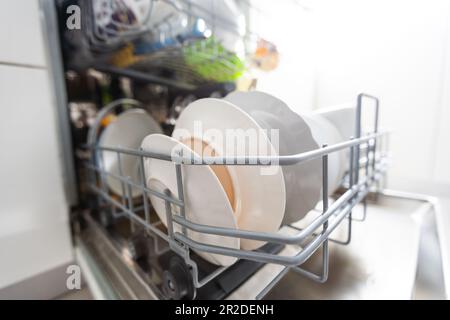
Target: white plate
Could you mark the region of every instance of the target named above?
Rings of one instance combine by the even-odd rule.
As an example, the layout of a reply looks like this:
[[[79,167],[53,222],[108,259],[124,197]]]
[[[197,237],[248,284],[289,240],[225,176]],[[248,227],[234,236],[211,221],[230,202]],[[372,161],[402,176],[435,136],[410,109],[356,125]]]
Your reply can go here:
[[[196,223],[220,227],[236,229],[237,225],[231,206],[219,180],[209,166],[183,165],[182,167],[184,194],[186,205],[185,210],[186,218]],[[164,189],[169,189],[174,196],[178,197],[175,163],[149,158],[145,158],[144,165],[148,188],[164,193]],[[188,157],[194,154],[192,150],[180,142],[170,137],[159,134],[153,134],[146,137],[142,143],[142,149],[149,151],[171,154],[182,151],[184,156]],[[234,238],[195,232],[188,230],[188,236],[194,240],[204,244],[217,245],[235,249],[239,249],[240,245],[239,238]],[[198,251],[198,254],[211,263],[226,266],[233,264],[237,258],[227,256],[207,253]],[[149,194],[152,205],[160,218],[167,227],[165,201],[158,197]],[[172,212],[179,212],[179,206],[172,205]],[[181,231],[180,225],[174,224],[174,231]]]
[[[314,139],[308,126],[302,118],[288,107],[284,102],[277,98],[266,93],[256,91],[248,92],[238,92],[236,91],[228,95],[225,99],[234,103],[250,114],[264,129],[279,129],[279,155],[289,155],[296,154],[316,149],[319,147]],[[321,164],[320,160],[313,160],[300,164],[288,166],[283,166],[283,171],[286,188],[286,209],[283,221],[285,225],[299,220],[312,210],[320,199],[321,181]]]
[[[332,106],[334,107],[321,108],[316,112],[325,118],[333,124],[339,132],[344,140],[350,139],[350,137],[355,135],[355,129],[356,109],[357,108],[350,104],[343,104],[345,105]]]
[[[231,103],[221,99],[207,98],[198,100],[190,104],[181,114],[177,121],[173,135],[177,140],[185,140],[191,137],[205,141],[221,156],[252,156],[277,155],[266,135],[262,133],[261,128],[247,113]],[[245,230],[272,232],[277,232],[284,216],[286,200],[285,184],[281,168],[275,164],[268,167],[256,166],[236,166],[227,166],[232,181],[235,201],[233,205],[239,228]],[[255,137],[259,137],[255,143],[247,143],[247,150],[241,151],[235,151],[235,143],[245,143],[245,133],[255,133]],[[260,241],[241,239],[241,248],[247,250],[254,250],[265,244]],[[235,139],[229,139],[224,143],[223,135],[227,133],[235,134]],[[254,148],[258,145],[266,146],[266,150]]]
[[[326,119],[319,114],[302,114],[303,119],[307,122],[311,130],[313,136],[317,143],[321,146],[325,144],[329,146],[341,142],[343,139],[337,129]],[[339,151],[328,154],[328,195],[331,195],[340,186],[345,173],[346,163],[345,151]]]
[[[119,115],[115,121],[108,125],[102,133],[99,142],[101,146],[126,148],[135,150],[139,148],[143,138],[152,133],[161,133],[162,131],[159,125],[148,113],[141,109],[131,109]],[[121,154],[122,176],[130,177],[133,183],[140,183],[139,166],[139,157],[128,155]],[[109,151],[103,151],[103,164],[106,171],[116,175],[120,175],[117,153]],[[106,180],[108,187],[115,193],[123,196],[122,185],[119,179],[108,176]],[[142,194],[141,190],[137,188],[132,188],[132,197],[136,197]],[[125,195],[127,195],[127,191],[125,188]]]
[[[356,107],[350,103],[339,105],[320,109],[316,112],[333,124],[339,132],[342,138],[342,142],[350,139],[350,137],[355,136],[356,110]],[[346,158],[346,162],[345,167],[347,171],[349,168],[350,152],[349,148],[342,152]]]

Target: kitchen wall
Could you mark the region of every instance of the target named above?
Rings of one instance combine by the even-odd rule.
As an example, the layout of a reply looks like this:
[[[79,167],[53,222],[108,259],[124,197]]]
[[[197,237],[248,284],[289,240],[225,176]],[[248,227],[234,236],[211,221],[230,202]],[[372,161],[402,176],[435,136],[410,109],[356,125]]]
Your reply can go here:
[[[364,92],[378,96],[381,100],[381,126],[393,131],[391,141],[392,163],[389,173],[389,183],[391,187],[403,187],[411,182],[419,183],[424,182],[450,186],[450,127],[446,124],[450,117],[450,23],[450,0],[378,0],[337,0],[297,1],[283,0],[275,5],[269,0],[252,1],[257,10],[253,17],[251,27],[264,37],[276,43],[280,52],[280,65],[275,71],[258,73],[258,89],[271,93],[283,99],[297,112],[305,112],[315,109],[348,102],[355,102],[357,93]]]
[[[298,112],[310,111],[314,108],[315,90],[315,43],[314,22],[315,16],[308,6],[292,0],[275,1],[269,0],[255,0],[251,3],[255,7],[250,18],[250,28],[264,38],[275,43],[280,54],[279,65],[275,70],[269,72],[263,71],[253,73],[258,78],[257,89],[274,95],[282,99],[293,109]]]
[[[450,127],[447,123],[450,119],[450,72],[449,49],[450,41],[449,32],[450,2],[443,0],[420,1],[416,0],[379,1],[359,0],[319,0],[314,3],[314,26],[316,43],[315,108],[323,107],[349,101],[355,101],[356,93],[365,92],[378,96],[381,100],[381,125],[385,128],[393,130],[391,145],[393,160],[389,178],[390,186],[404,185],[406,181],[419,182],[424,181],[450,185]]]

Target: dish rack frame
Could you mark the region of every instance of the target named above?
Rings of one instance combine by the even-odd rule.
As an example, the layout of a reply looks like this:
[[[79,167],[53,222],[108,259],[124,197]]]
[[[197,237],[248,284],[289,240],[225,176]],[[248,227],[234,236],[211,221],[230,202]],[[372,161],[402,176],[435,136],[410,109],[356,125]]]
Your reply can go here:
[[[136,224],[140,225],[154,241],[156,255],[167,251],[161,250],[159,243],[165,241],[171,250],[183,259],[191,275],[195,298],[195,291],[214,279],[230,266],[220,266],[212,272],[200,278],[198,265],[191,257],[191,250],[224,255],[258,262],[266,264],[271,263],[285,266],[281,271],[256,297],[260,299],[265,296],[283,277],[290,269],[316,282],[324,283],[328,279],[329,263],[328,241],[332,241],[347,246],[351,241],[352,220],[363,221],[366,216],[366,207],[365,198],[371,190],[379,191],[388,163],[387,147],[389,132],[379,132],[379,98],[361,92],[357,97],[355,125],[355,136],[346,141],[332,145],[324,145],[320,148],[298,154],[282,156],[269,156],[207,157],[200,159],[192,159],[178,155],[162,154],[149,151],[129,149],[98,145],[98,133],[102,119],[119,106],[124,105],[135,107],[142,107],[138,101],[131,99],[123,99],[117,100],[104,107],[99,113],[89,132],[87,148],[91,153],[90,160],[84,165],[88,171],[88,187],[95,195],[98,202],[111,206],[113,218],[125,217],[130,220],[132,228]],[[219,227],[200,224],[188,220],[185,215],[182,165],[208,165],[212,163],[224,163],[228,165],[267,165],[274,162],[281,166],[298,164],[320,158],[322,162],[322,212],[310,223],[302,229],[292,225],[288,226],[295,234],[261,232]],[[301,246],[301,250],[295,256],[285,256],[259,251],[248,251],[200,243],[190,238],[187,233],[188,229],[195,232],[263,241],[271,243]],[[150,158],[173,162],[176,173],[178,198],[167,190],[163,193],[148,188],[145,183],[144,158]],[[334,152],[344,151],[346,148],[350,150],[349,169],[344,183],[346,190],[333,203],[329,205],[328,184],[328,156]],[[161,222],[150,222],[150,201],[147,194],[151,194],[164,200],[166,205],[167,233],[158,228]],[[133,182],[130,177],[122,176],[121,158],[125,155],[138,157],[141,176],[140,183]],[[362,129],[362,113],[365,100],[372,100],[374,104],[374,116],[373,131],[363,134]],[[103,168],[102,151],[115,152],[118,160],[119,174],[108,172]],[[316,273],[300,267],[322,246],[322,262],[320,272]],[[119,200],[109,192],[106,182],[109,176],[121,181],[123,193]],[[138,215],[132,199],[132,188],[140,188],[142,192],[144,218]],[[331,239],[330,235],[347,217],[348,223],[346,240]],[[352,217],[352,208],[360,202],[364,204],[363,218]],[[173,213],[172,206],[179,207],[179,214]],[[181,225],[181,232],[175,232],[175,224]],[[360,171],[365,173],[362,178]]]
[[[201,20],[205,22],[212,35],[201,40],[205,40],[221,32],[231,36],[240,37],[243,41],[245,51],[247,55],[251,47],[255,46],[260,37],[258,33],[251,30],[247,21],[245,30],[240,30],[228,19],[219,14],[213,3],[212,8],[187,0],[157,0],[173,9],[173,13],[168,15],[158,23],[152,24],[156,0],[147,0],[149,7],[149,11],[143,21],[136,26],[132,25],[128,26],[118,22],[112,23],[113,26],[122,25],[122,30],[120,31],[98,25],[93,6],[92,1],[88,1],[81,7],[83,15],[81,32],[82,42],[73,44],[77,50],[67,52],[69,56],[88,51],[90,60],[89,67],[100,72],[138,79],[146,82],[168,86],[184,91],[192,91],[214,82],[233,82],[235,74],[241,69],[229,61],[236,52],[229,51],[225,54],[219,50],[211,50],[195,45],[200,39],[181,40],[176,33],[172,33],[174,28],[170,19],[174,13],[184,16],[189,23],[196,20]],[[166,33],[175,43],[166,44],[161,48],[142,53],[135,54],[129,45],[143,36],[154,34],[155,39]],[[183,51],[190,48],[197,48],[195,56],[203,57],[200,60],[220,62],[211,74],[219,74],[221,79],[206,77],[198,72],[198,68],[187,63]],[[239,1],[239,11],[247,19],[250,11],[260,14],[266,12],[248,1]],[[176,77],[171,79],[158,74],[162,70],[175,72]],[[85,68],[84,64],[79,66],[76,58],[74,60],[72,69]],[[110,61],[112,57],[121,62],[117,64]],[[109,4],[112,5],[117,1],[109,0]],[[214,47],[222,42],[217,42]],[[188,31],[187,25],[184,30]],[[301,8],[301,4],[296,5]]]

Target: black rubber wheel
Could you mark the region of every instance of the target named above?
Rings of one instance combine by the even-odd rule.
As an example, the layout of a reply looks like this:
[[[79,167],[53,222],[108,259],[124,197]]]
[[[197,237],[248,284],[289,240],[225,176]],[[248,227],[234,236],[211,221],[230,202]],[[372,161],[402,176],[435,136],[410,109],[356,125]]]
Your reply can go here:
[[[163,276],[163,291],[167,298],[177,300],[192,300],[195,294],[195,290],[191,273],[188,266],[185,263],[182,258],[178,256],[173,256],[170,261],[170,265],[168,270],[164,271]]]

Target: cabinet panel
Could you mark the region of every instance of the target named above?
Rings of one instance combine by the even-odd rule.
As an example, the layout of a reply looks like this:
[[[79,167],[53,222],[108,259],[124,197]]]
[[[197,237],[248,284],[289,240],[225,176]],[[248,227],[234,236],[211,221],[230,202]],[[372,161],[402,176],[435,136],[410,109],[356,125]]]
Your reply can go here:
[[[0,105],[3,111],[0,120],[0,197],[0,260],[2,264],[0,276],[0,288],[67,262],[72,259],[72,250],[68,225],[68,207],[63,188],[62,167],[57,140],[56,116],[47,71],[43,70],[0,65]]]
[[[15,0],[13,1],[0,1],[0,41],[1,45],[0,56],[0,63],[28,64],[30,65],[45,66],[45,55],[41,25],[40,21],[39,0]]]

